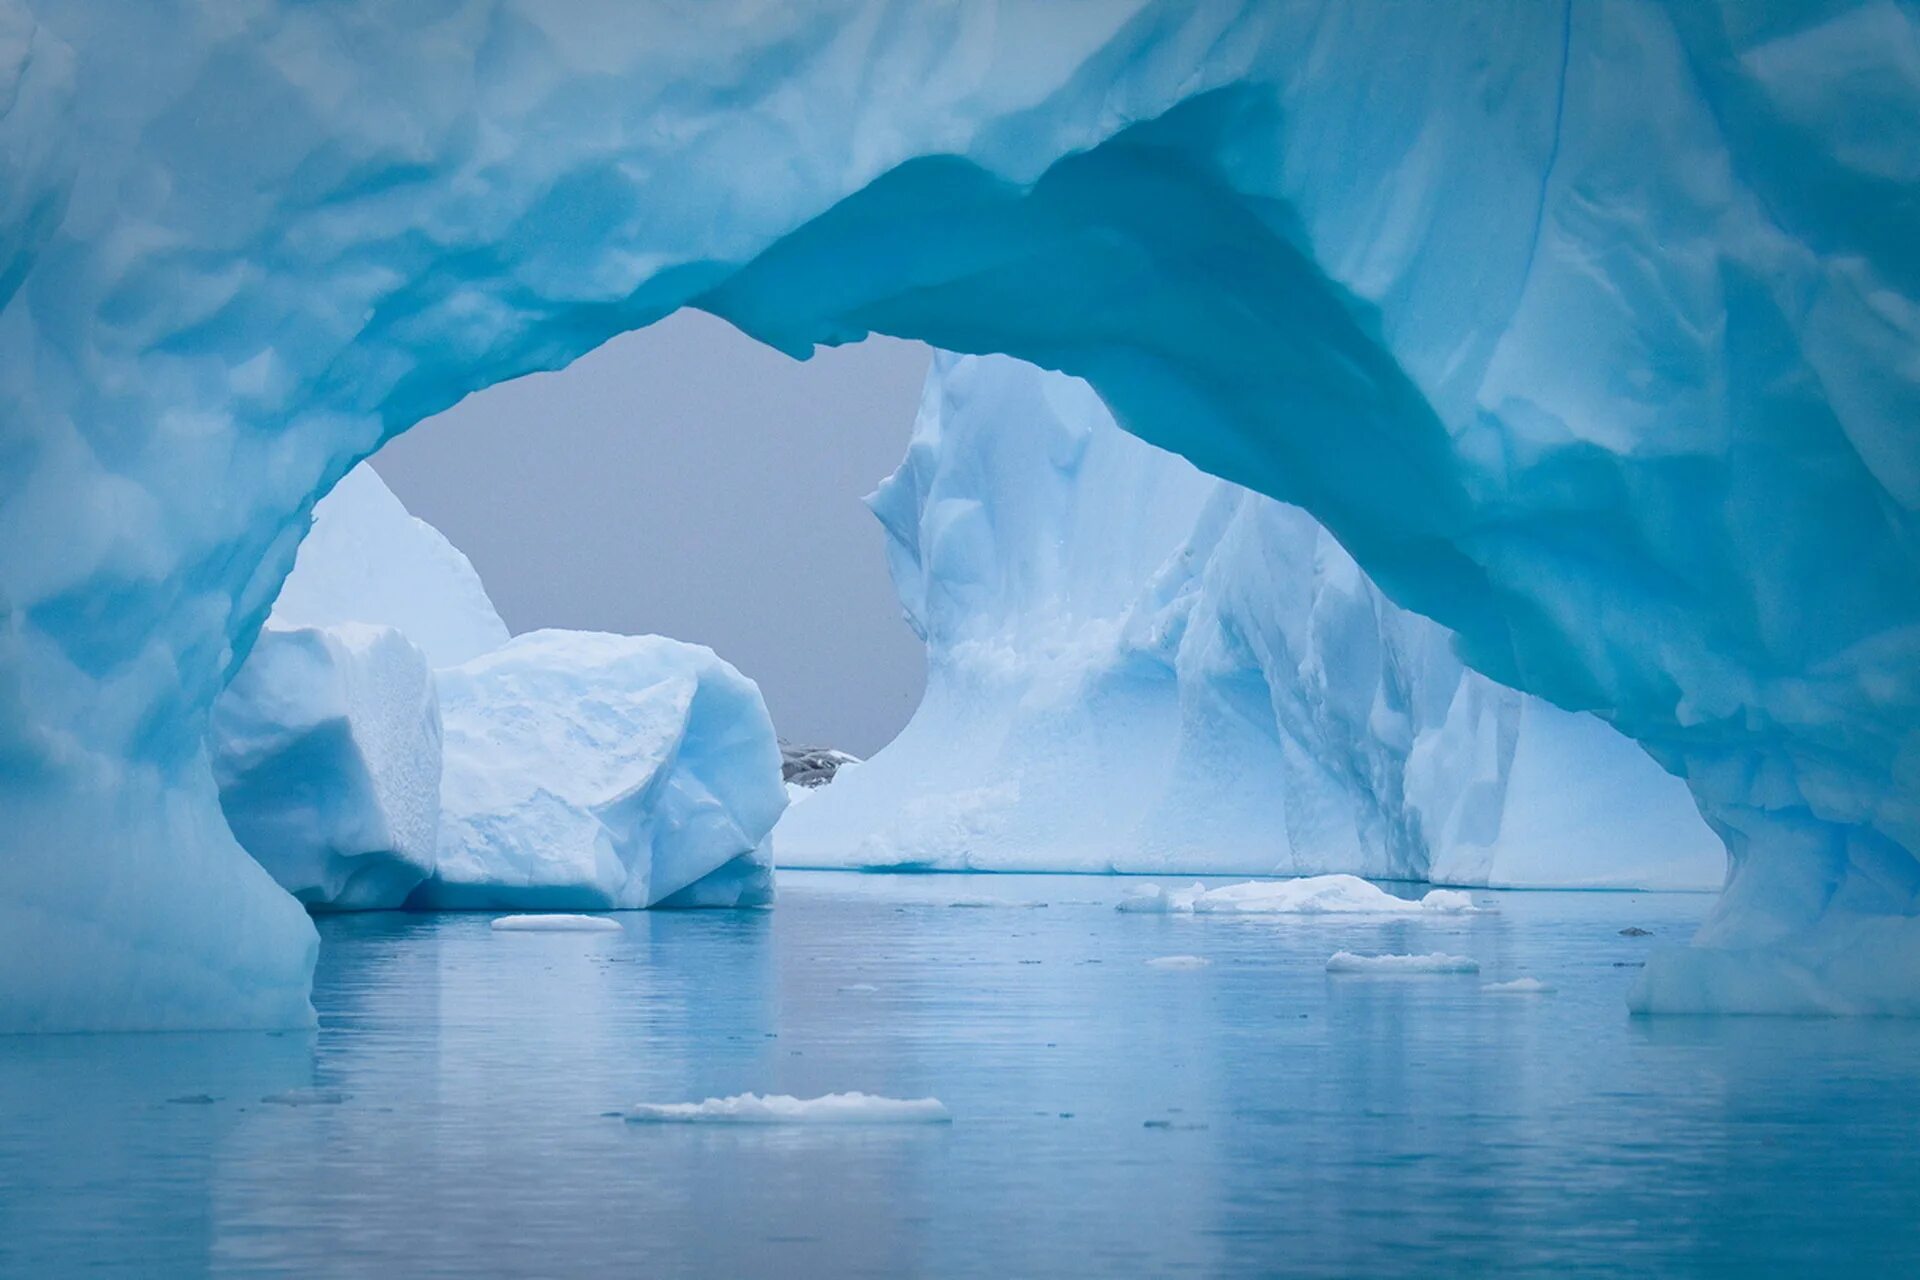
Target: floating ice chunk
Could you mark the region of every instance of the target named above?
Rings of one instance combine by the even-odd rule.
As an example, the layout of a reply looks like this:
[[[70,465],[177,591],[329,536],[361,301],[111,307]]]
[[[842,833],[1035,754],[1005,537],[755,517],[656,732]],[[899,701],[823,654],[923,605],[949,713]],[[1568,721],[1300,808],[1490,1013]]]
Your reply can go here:
[[[1185,889],[1169,890],[1157,884],[1131,886],[1121,901],[1116,906],[1116,910],[1129,913],[1162,914],[1188,913],[1192,911],[1194,902],[1207,891],[1203,884],[1197,882]]]
[[[1151,958],[1145,962],[1146,966],[1166,970],[1194,970],[1210,966],[1212,961],[1203,957],[1187,954],[1180,954]]]
[[[1481,988],[1485,992],[1495,994],[1533,995],[1551,994],[1557,990],[1554,986],[1532,977],[1524,977],[1513,980],[1486,984]]]
[[[842,993],[872,993],[878,990],[876,985],[868,983],[855,983],[839,987],[838,991]]]
[[[1375,974],[1470,974],[1479,972],[1479,963],[1471,958],[1437,952],[1421,955],[1398,954],[1360,955],[1342,950],[1336,953],[1326,962],[1326,971],[1330,973]]]
[[[695,1103],[639,1104],[629,1109],[624,1117],[631,1123],[689,1123],[775,1125],[945,1124],[952,1120],[947,1108],[936,1098],[896,1099],[848,1091],[805,1100],[788,1095],[743,1094]]]
[[[1013,900],[990,897],[963,897],[951,901],[947,904],[949,908],[976,909],[1027,909],[1046,908],[1049,904],[1043,901],[1033,901]]]
[[[413,898],[414,905],[449,909],[604,910],[655,906],[764,905],[772,896],[769,833],[786,804],[775,735],[758,687],[707,648],[659,637],[548,630],[524,634],[488,654],[437,673],[444,730],[442,809],[436,870]]]
[[[618,921],[601,916],[559,913],[503,916],[492,920],[491,927],[495,932],[607,932],[620,931],[623,927]]]
[[[1124,912],[1267,915],[1378,914],[1410,915],[1426,913],[1461,914],[1479,912],[1465,892],[1435,889],[1418,901],[1396,897],[1357,877],[1341,873],[1284,880],[1247,881],[1209,890],[1197,883],[1187,889],[1168,891],[1155,884],[1132,889],[1116,909]]]

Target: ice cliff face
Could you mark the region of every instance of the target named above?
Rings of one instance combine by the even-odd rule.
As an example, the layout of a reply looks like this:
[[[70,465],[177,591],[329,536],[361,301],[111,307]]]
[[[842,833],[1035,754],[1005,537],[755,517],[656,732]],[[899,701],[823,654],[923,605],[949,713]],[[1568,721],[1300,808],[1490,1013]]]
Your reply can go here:
[[[1610,721],[1687,782],[1734,859],[1727,895],[1693,947],[1650,968],[1641,1007],[1920,1012],[1920,376],[1916,19],[1903,5],[1619,2],[1479,9],[1305,3],[607,6],[585,0],[467,0],[437,5],[0,1],[0,609],[0,1027],[280,1024],[304,1019],[311,930],[224,833],[203,744],[209,708],[264,620],[314,501],[381,441],[481,385],[568,359],[682,304],[699,305],[790,351],[879,329],[962,351],[1001,351],[1087,378],[1128,430],[1319,518],[1391,599],[1456,631],[1468,662],[1494,678]]]
[[[308,907],[338,909],[397,908],[434,868],[441,798],[441,725],[432,673],[421,650],[396,628],[347,623],[332,627],[266,627],[248,661],[215,705],[209,740],[223,810],[236,837],[283,887]]]
[[[909,621],[928,643],[929,688],[921,710],[895,743],[788,812],[775,836],[782,863],[967,869],[1292,874],[1338,871],[1456,884],[1718,888],[1726,857],[1681,784],[1608,726],[1496,685],[1460,665],[1445,630],[1388,602],[1327,533],[1303,512],[1215,478],[1121,431],[1085,382],[1005,358],[936,356],[906,462],[869,500],[886,529],[889,563]]]

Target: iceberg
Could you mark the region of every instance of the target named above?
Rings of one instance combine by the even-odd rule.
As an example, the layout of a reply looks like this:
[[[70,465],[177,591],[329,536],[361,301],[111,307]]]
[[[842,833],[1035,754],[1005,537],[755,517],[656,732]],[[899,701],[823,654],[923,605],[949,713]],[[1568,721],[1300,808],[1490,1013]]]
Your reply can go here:
[[[758,688],[706,648],[660,638],[551,630],[523,634],[490,653],[437,673],[444,735],[439,844],[434,873],[410,898],[410,906],[437,909],[605,910],[668,905],[755,905],[771,900],[767,837],[786,804],[777,743]]]
[[[354,623],[323,627],[284,627],[275,622],[262,631],[245,666],[215,704],[208,735],[222,810],[237,839],[300,902],[312,909],[398,908],[434,867],[441,791],[441,721],[427,657],[395,628]]]
[[[1525,6],[1495,16],[1439,7],[1273,4],[748,6],[729,0],[644,14],[580,0],[477,0],[460,6],[0,0],[0,812],[0,1030],[304,1024],[313,928],[225,830],[204,739],[212,706],[259,634],[317,501],[387,439],[481,387],[569,360],[689,304],[795,355],[877,331],[1026,360],[1087,379],[1122,427],[1218,476],[1310,512],[1391,602],[1449,630],[1467,667],[1624,733],[1684,783],[1731,855],[1725,893],[1693,944],[1652,958],[1635,1006],[1920,1015],[1920,258],[1913,147],[1915,14],[1886,3]],[[1258,688],[1216,706],[1222,773],[1266,727]],[[941,819],[963,831],[992,827],[992,785]]]
[[[783,819],[774,840],[782,864],[986,870],[1300,874],[1335,872],[1501,887],[1718,887],[1726,856],[1683,785],[1607,725],[1502,687],[1464,667],[1445,629],[1393,606],[1310,515],[1232,484],[1123,432],[1086,382],[1006,358],[939,355],[930,373],[906,462],[869,500],[885,530],[891,571],[908,620],[928,645],[928,691],[911,724],[876,757],[834,778]]]

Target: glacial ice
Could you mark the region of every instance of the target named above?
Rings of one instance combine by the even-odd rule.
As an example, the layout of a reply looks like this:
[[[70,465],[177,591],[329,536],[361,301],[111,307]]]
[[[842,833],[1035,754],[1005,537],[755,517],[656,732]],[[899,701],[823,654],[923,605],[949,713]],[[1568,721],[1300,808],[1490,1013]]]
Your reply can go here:
[[[1086,383],[1005,358],[936,356],[906,462],[869,500],[886,531],[890,565],[905,612],[928,646],[928,691],[912,723],[882,753],[827,785],[780,823],[775,850],[787,866],[859,865],[949,869],[1294,874],[1330,871],[1496,886],[1716,888],[1725,875],[1725,853],[1680,783],[1606,725],[1500,687],[1461,666],[1444,629],[1393,607],[1307,514],[1210,476],[1122,431]]]
[[[1920,251],[1913,11],[1869,0],[1802,6],[1641,0],[1507,9],[1276,4],[675,6],[646,14],[579,0],[414,5],[0,0],[0,443],[0,1029],[302,1024],[314,931],[225,829],[204,743],[210,709],[263,623],[316,500],[386,439],[480,387],[571,358],[687,304],[793,353],[879,331],[1026,359],[1088,379],[1125,428],[1228,479],[1310,510],[1393,601],[1452,630],[1470,667],[1621,730],[1685,782],[1732,855],[1727,891],[1694,943],[1651,958],[1636,1007],[1920,1014]],[[947,816],[960,829],[991,822],[983,795]],[[1223,722],[1222,766],[1251,729]]]
[[[1147,967],[1172,971],[1190,971],[1212,966],[1212,961],[1203,957],[1189,954],[1179,954],[1150,958],[1145,963]]]
[[[637,1104],[626,1112],[625,1119],[632,1123],[690,1123],[760,1125],[790,1125],[946,1124],[952,1120],[947,1108],[936,1098],[894,1099],[855,1091],[805,1099],[787,1095],[742,1094],[695,1103]]]
[[[725,905],[755,905],[771,898],[767,837],[786,802],[775,735],[757,687],[706,648],[657,637],[549,630],[522,635],[487,654],[437,673],[443,726],[442,806],[437,866],[410,902],[419,907],[461,909],[607,910],[666,905],[713,905],[700,882],[717,875],[713,895],[731,898]]]
[[[1536,978],[1530,977],[1522,977],[1513,980],[1484,984],[1481,991],[1491,994],[1526,995],[1541,995],[1552,994],[1557,990],[1554,986]]]
[[[1332,955],[1325,964],[1326,972],[1334,974],[1384,975],[1467,974],[1478,973],[1480,966],[1474,959],[1445,953],[1361,955],[1342,950]]]
[[[441,789],[441,727],[433,680],[425,655],[395,628],[359,623],[285,627],[276,622],[261,631],[247,662],[214,706],[208,740],[222,808],[235,836],[283,887],[309,908],[356,909],[397,908],[435,866]]]

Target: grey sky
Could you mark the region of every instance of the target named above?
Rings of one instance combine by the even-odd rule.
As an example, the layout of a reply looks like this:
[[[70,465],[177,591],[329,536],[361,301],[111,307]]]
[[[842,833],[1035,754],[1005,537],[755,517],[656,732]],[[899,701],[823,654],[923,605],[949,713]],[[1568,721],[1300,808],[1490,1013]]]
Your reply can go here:
[[[559,373],[537,375],[486,390],[394,441],[374,459],[375,467],[414,513],[436,525],[471,558],[514,633],[546,626],[662,634],[707,644],[760,683],[781,734],[869,754],[895,734],[916,706],[924,679],[922,647],[903,622],[887,576],[880,527],[859,500],[903,457],[930,356],[926,346],[880,338],[796,363],[705,314],[686,312],[612,342]]]

